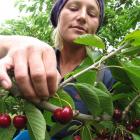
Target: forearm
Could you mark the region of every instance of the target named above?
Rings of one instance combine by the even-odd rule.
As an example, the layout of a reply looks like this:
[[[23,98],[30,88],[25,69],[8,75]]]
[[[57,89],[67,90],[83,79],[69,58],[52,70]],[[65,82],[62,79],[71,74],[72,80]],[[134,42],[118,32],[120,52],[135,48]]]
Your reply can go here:
[[[11,35],[0,35],[0,58],[4,57],[10,49],[12,49],[16,47],[17,49],[17,47],[21,47],[25,46],[24,47],[32,45],[30,46],[36,46],[37,44],[45,46],[43,45],[47,45],[47,44],[35,38],[27,36]]]

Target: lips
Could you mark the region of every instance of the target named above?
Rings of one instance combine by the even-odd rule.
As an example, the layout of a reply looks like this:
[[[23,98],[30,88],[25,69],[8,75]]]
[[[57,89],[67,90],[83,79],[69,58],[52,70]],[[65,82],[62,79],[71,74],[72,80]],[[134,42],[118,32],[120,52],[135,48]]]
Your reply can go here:
[[[87,29],[84,28],[80,26],[72,26],[72,28],[74,28],[80,31],[87,33]]]

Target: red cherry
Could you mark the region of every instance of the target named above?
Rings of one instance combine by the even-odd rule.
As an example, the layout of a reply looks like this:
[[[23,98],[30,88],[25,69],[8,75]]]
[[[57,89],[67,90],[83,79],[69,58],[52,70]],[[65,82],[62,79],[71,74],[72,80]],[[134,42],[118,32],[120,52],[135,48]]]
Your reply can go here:
[[[115,121],[120,121],[122,116],[122,111],[119,109],[115,109],[114,112],[113,117]]]
[[[9,115],[7,114],[0,114],[0,127],[5,128],[9,127],[11,123],[11,119]]]
[[[65,124],[69,122],[72,118],[73,116],[73,112],[71,108],[72,107],[67,106],[63,108],[61,114],[61,118],[60,123]]]
[[[138,127],[140,126],[140,119],[137,119],[133,121],[132,124],[133,126]]]
[[[132,125],[128,125],[127,124],[126,129],[132,132],[136,131],[135,130],[135,127]]]
[[[81,137],[79,135],[75,135],[77,136],[74,136],[73,140],[81,140]]]
[[[60,122],[61,118],[62,109],[61,108],[57,108],[53,113],[53,114],[52,118],[56,121]]]
[[[27,120],[26,116],[24,115],[16,115],[13,119],[13,123],[15,127],[15,128],[20,129],[21,129],[25,128]]]

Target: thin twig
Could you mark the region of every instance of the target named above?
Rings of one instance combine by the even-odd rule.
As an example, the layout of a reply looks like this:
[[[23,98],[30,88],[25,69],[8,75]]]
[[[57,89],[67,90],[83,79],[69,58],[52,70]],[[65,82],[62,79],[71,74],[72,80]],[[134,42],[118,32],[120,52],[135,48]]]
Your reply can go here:
[[[75,79],[79,76],[88,71],[93,69],[97,69],[100,65],[100,64],[109,58],[113,56],[119,52],[121,50],[127,46],[128,46],[129,42],[126,43],[120,47],[118,48],[114,51],[110,53],[106,56],[104,56],[98,61],[87,68],[70,77],[60,84],[59,87],[60,88],[64,87],[67,83]]]
[[[122,49],[126,47],[128,44],[129,46],[129,42],[126,43],[117,49],[106,56],[103,57],[97,62],[85,69],[74,75],[67,79],[62,83],[59,86],[59,88],[61,88],[65,86],[66,84],[79,76],[84,73],[92,69],[97,69],[100,65],[103,62],[109,58],[113,56]],[[94,121],[92,120],[97,121],[104,120],[108,120],[111,118],[106,117],[108,118],[100,117],[95,118],[91,115],[89,115],[83,114],[78,111],[75,110],[73,111],[74,117],[75,118],[82,121]],[[57,108],[61,108],[52,104],[47,101],[43,100],[45,101],[41,101],[40,103],[32,103],[41,108],[49,111],[52,112]],[[10,91],[13,95],[14,97],[15,90],[18,94],[20,92],[17,87],[16,83],[14,83],[14,87],[15,86],[13,89],[12,87]]]
[[[122,119],[126,119],[125,118],[130,109],[136,101],[139,97],[140,99],[140,94],[139,94],[136,96],[135,97],[128,105],[124,110],[122,113],[123,115],[122,114]]]

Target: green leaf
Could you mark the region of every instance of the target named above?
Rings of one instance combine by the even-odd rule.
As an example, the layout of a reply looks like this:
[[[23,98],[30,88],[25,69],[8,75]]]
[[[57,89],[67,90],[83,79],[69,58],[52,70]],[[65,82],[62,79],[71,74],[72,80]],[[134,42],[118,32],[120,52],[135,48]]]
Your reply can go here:
[[[82,140],[92,140],[92,137],[90,127],[89,125],[85,125],[85,127],[84,125],[81,131],[81,134]]]
[[[86,34],[84,35],[82,35],[75,40],[74,42],[78,44],[81,44],[86,46],[95,47],[102,49],[106,48],[105,47],[105,45],[101,38],[96,35]]]
[[[79,83],[75,83],[77,84],[73,84],[77,90],[81,98],[86,105],[91,114],[95,117],[95,116],[99,115],[101,108],[100,109],[100,104],[99,99],[96,92],[90,87],[92,87],[91,85],[82,83],[83,84]]]
[[[0,128],[0,140],[12,140],[13,137],[16,131],[15,126],[14,128],[11,124],[11,126],[7,128]]]
[[[51,140],[51,139],[47,130],[46,131],[45,136],[45,140]]]
[[[24,105],[25,114],[26,114],[28,122],[27,127],[29,131],[30,136],[32,140],[45,140],[46,127],[46,123],[43,115],[40,110],[33,105],[27,102],[25,102]]]
[[[96,79],[96,76],[97,72],[93,70],[91,70],[89,71],[84,73],[76,78],[77,82],[81,83],[85,83],[93,85]]]
[[[139,60],[140,62],[140,58],[135,58],[134,60],[127,62],[123,63],[123,66],[127,73],[132,82],[138,90],[139,88],[140,90],[140,83],[139,85],[140,81],[140,67],[139,62],[140,64]]]
[[[111,131],[109,132],[113,131],[114,127],[114,126],[112,121],[102,121],[98,123],[98,129],[101,130],[105,129]]]
[[[113,110],[113,103],[111,93],[110,95],[107,91],[107,93],[104,91],[93,86],[91,86],[91,88],[97,95],[99,99],[100,105],[101,110],[102,108],[102,113],[106,113],[111,116],[112,116],[114,108]]]
[[[128,41],[134,40],[133,41],[131,44],[135,46],[139,46],[140,44],[140,30],[136,30],[132,32],[125,36],[125,40]]]
[[[131,133],[133,137],[134,140],[140,140],[140,136],[136,134],[132,133]]]
[[[132,97],[132,93],[121,93],[117,94],[114,94],[112,97],[113,102],[114,101],[122,99],[126,99],[127,98]]]

